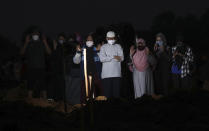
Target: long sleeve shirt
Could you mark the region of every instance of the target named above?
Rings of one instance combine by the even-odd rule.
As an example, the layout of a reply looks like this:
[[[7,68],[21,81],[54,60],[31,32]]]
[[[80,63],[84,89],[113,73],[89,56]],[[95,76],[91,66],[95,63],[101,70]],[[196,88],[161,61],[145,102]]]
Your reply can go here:
[[[88,48],[87,51],[87,71],[88,75],[93,75],[91,74],[97,73],[100,77],[101,75],[101,64],[98,54],[99,54],[97,50],[96,51],[96,47],[94,47],[92,51],[94,52],[92,52],[88,51]],[[73,58],[73,62],[76,64],[80,64],[81,74],[82,80],[84,77],[84,62],[83,49],[87,47],[83,47],[82,50],[82,51],[76,53],[74,57]]]
[[[80,64],[82,58],[81,57],[81,53],[76,53],[74,57],[73,58],[73,62],[76,64]]]
[[[114,45],[109,44],[105,44],[101,47],[99,55],[100,59],[100,60],[103,64],[102,65],[102,72],[101,77],[102,79],[107,78],[117,77],[121,77],[121,63],[124,59],[123,51],[122,47],[118,44],[112,44]],[[121,60],[121,61],[116,60],[114,57],[115,56],[120,56]]]
[[[181,78],[187,77],[186,76],[191,74],[190,68],[190,64],[194,62],[194,56],[191,48],[189,47],[187,47],[187,49],[185,53],[182,55],[184,55],[183,58],[183,62],[181,66]],[[174,54],[175,50],[176,52],[177,47],[176,46],[172,48],[172,54]],[[174,57],[173,56],[173,61],[175,61]]]

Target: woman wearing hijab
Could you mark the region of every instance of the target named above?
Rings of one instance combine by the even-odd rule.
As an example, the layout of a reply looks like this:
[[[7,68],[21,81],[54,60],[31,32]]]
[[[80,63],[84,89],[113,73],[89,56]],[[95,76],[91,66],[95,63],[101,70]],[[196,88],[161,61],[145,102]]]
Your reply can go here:
[[[81,70],[81,80],[82,78],[81,87],[81,103],[85,103],[86,97],[85,85],[84,76],[84,61],[83,50],[86,49],[86,53],[87,69],[87,76],[92,76],[92,86],[91,91],[90,89],[88,93],[89,97],[89,98],[98,97],[96,96],[101,96],[103,95],[103,91],[101,82],[101,78],[100,76],[101,74],[102,64],[100,61],[98,54],[98,50],[95,46],[93,38],[93,37],[90,33],[90,36],[89,34],[86,40],[86,44],[82,47],[84,48],[80,48],[80,46],[77,47],[77,52],[73,59],[74,63],[76,64],[80,64]]]
[[[60,102],[64,101],[65,86],[64,82],[65,84],[64,73],[65,75],[64,62],[65,58],[64,53],[64,46],[66,42],[66,38],[64,33],[59,33],[57,37],[53,42],[53,48],[51,56],[51,60],[50,62],[51,64],[50,68],[51,66],[50,85],[48,91],[49,96],[48,94],[49,101],[55,101],[53,100]]]
[[[74,34],[73,34],[69,36],[68,41],[68,42],[65,47],[65,55],[66,53],[65,60],[65,74],[66,94],[66,101],[71,104],[75,105],[76,104],[80,104],[80,99],[81,89],[79,88],[81,84],[80,73],[80,65],[73,62],[74,55],[76,54],[76,47],[79,46],[79,43],[77,42]]]
[[[154,76],[155,82],[155,93],[161,95],[166,95],[168,94],[168,90],[170,79],[170,68],[171,62],[169,52],[167,49],[168,45],[167,47],[166,37],[162,33],[158,33],[156,36],[156,42],[154,48],[155,53],[157,60],[157,65],[155,71],[155,78]]]
[[[149,50],[146,46],[144,39],[140,38],[138,39],[137,37],[136,42],[136,47],[135,49],[133,45],[130,49],[130,55],[132,62],[132,66],[131,64],[130,69],[133,73],[133,81],[134,85],[135,99],[139,98],[145,94],[149,95],[153,95],[154,93],[154,85],[152,71],[152,66],[154,66],[155,61],[153,57],[150,54]]]

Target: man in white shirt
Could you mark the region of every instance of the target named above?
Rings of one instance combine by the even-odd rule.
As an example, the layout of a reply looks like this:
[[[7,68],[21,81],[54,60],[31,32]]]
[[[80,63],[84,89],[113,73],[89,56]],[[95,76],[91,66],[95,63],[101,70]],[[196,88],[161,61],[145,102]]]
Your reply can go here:
[[[116,41],[115,33],[113,31],[109,31],[106,36],[107,42],[107,44],[105,44],[101,47],[99,55],[100,59],[100,60],[102,63],[102,71],[101,76],[103,83],[104,89],[104,93],[107,98],[111,98],[112,97],[116,98],[120,97],[120,91],[121,67],[121,63],[124,59],[123,51],[122,47],[118,44],[115,43]]]

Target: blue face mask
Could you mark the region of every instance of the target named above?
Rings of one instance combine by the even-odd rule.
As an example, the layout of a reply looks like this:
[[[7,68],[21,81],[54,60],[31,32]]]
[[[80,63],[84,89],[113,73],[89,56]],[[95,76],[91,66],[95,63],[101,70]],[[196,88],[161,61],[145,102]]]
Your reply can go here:
[[[156,44],[159,46],[163,46],[163,41],[156,41]]]

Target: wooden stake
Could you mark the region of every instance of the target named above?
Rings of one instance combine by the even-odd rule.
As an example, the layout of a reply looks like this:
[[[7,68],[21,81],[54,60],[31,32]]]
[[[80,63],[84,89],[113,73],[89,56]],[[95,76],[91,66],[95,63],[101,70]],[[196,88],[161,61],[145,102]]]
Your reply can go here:
[[[90,92],[92,89],[92,77],[93,76],[89,75],[90,88]],[[94,100],[94,91],[92,91],[93,98]]]
[[[86,50],[85,48],[83,52],[84,60],[84,72],[85,80],[86,94],[87,99],[89,97],[88,90],[88,82],[87,69],[87,59],[86,54]]]

